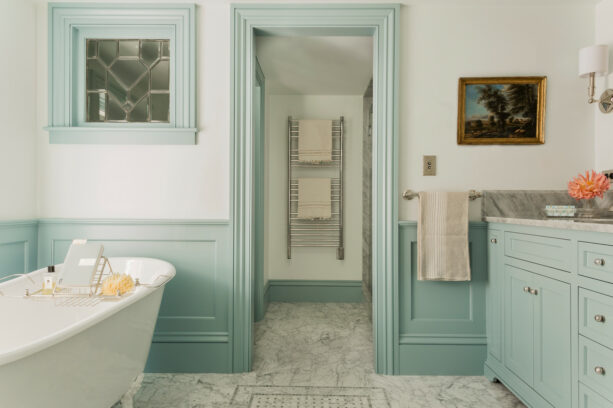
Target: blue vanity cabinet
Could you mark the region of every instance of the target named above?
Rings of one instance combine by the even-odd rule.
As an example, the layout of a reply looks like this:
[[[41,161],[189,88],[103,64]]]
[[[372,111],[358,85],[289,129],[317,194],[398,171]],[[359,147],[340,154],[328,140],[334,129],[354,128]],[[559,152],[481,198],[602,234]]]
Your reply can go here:
[[[571,391],[572,387],[571,376],[571,284],[539,275],[534,275],[530,292],[532,293],[534,305],[534,381],[533,385],[536,391],[556,407],[571,407]]]
[[[486,310],[486,324],[487,342],[488,358],[493,358],[497,361],[502,362],[502,325],[503,321],[502,312],[502,304],[498,301],[503,297],[502,286],[502,277],[498,274],[489,274],[488,282],[486,288],[486,303],[490,306]],[[498,266],[502,264],[503,250],[502,234],[497,230],[491,228],[488,232],[488,270],[495,270]]]
[[[571,230],[491,222],[488,227],[488,252],[487,320],[488,350],[484,371],[487,378],[501,381],[530,408],[613,408],[613,233]]]
[[[507,368],[529,385],[533,385],[534,337],[534,301],[530,291],[530,287],[533,274],[523,270],[505,264],[504,269],[504,321],[504,363]]]

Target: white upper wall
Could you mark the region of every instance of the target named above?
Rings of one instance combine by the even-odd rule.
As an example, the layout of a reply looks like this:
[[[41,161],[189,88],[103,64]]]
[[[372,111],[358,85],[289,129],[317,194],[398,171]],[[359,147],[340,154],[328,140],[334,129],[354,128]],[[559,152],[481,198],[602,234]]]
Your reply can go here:
[[[36,145],[35,141],[36,97],[36,41],[35,37],[36,27],[35,7],[27,1],[15,0],[1,0],[0,5],[0,38],[2,38],[2,62],[0,66],[0,122],[2,126],[0,133],[0,191],[3,197],[0,206],[0,220],[32,218],[36,216]]]
[[[256,53],[261,66],[266,75],[268,91],[272,94],[340,95],[362,95],[372,77],[373,67],[373,42],[371,36],[317,36],[299,37],[277,36],[257,36],[256,41]]]
[[[455,6],[419,6],[403,8],[401,20],[400,165],[400,191],[408,188],[416,190],[521,189],[565,189],[567,181],[577,173],[592,167],[594,162],[593,112],[585,103],[586,82],[577,77],[577,53],[581,47],[593,42],[594,28],[593,5],[564,4],[557,6],[552,5],[475,7]],[[534,146],[461,146],[456,144],[458,78],[474,76],[513,76],[518,75],[543,75],[548,77],[546,115],[545,144]],[[437,177],[421,176],[422,155],[437,155]],[[400,200],[400,219],[416,219],[417,200],[408,201]],[[479,201],[471,204],[471,219],[479,219]]]
[[[595,118],[595,168],[599,170],[606,170],[613,169],[613,114],[602,114],[595,103],[591,108],[594,112]],[[604,0],[596,6],[595,14],[596,32],[595,44],[608,44],[610,55],[610,70],[613,71],[613,26],[610,21],[613,17],[613,0]],[[602,92],[608,88],[613,88],[613,72],[607,76],[597,79],[596,98],[599,98]]]
[[[40,64],[38,72],[39,86],[39,100],[38,140],[40,152],[40,217],[90,218],[199,219],[227,219],[229,215],[230,173],[230,73],[230,13],[229,2],[207,1],[197,8],[197,103],[198,145],[192,146],[55,145],[48,144],[48,133],[41,129],[47,124],[47,64]],[[38,6],[39,46],[39,61],[47,61],[47,3]]]
[[[586,1],[430,1],[410,0],[414,5],[403,7],[401,12],[400,75],[400,169],[399,188],[456,190],[473,188],[484,189],[564,188],[567,180],[576,173],[594,165],[594,109],[585,105],[585,82],[577,77],[577,49],[594,42],[594,4]],[[48,133],[41,130],[47,123],[47,34],[46,2],[38,5],[38,70],[36,78],[38,92],[39,196],[41,217],[162,218],[224,219],[229,217],[230,173],[230,0],[200,0],[197,14],[198,36],[198,146],[104,146],[48,145]],[[457,81],[460,76],[545,75],[549,76],[547,109],[546,144],[542,146],[456,146]],[[438,158],[438,177],[420,177],[421,156],[425,154],[436,154]],[[415,219],[415,202],[400,202],[400,219]],[[477,203],[471,208],[475,217]]]

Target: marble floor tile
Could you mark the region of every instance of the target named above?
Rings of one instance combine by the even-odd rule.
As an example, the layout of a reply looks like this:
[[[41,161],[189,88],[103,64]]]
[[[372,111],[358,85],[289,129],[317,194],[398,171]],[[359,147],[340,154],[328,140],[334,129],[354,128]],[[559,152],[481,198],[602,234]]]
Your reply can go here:
[[[483,377],[433,376],[386,376],[374,374],[373,362],[372,325],[369,318],[369,303],[271,303],[263,320],[255,324],[254,333],[255,340],[253,372],[244,374],[147,374],[135,398],[135,408],[231,408],[247,405],[244,393],[250,389],[274,388],[280,392],[308,387],[315,389],[329,388],[338,390],[342,387],[350,388],[377,389],[384,393],[390,408],[519,408],[525,406],[501,384],[493,384]],[[241,402],[237,405],[237,394]]]

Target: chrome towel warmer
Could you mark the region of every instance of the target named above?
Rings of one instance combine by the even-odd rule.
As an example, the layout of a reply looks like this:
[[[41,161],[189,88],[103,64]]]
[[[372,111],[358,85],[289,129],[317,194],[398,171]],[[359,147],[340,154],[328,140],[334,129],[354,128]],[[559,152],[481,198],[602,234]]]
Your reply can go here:
[[[290,117],[288,119],[288,181],[287,188],[288,192],[287,211],[287,258],[292,259],[292,247],[337,247],[336,256],[338,260],[344,260],[344,206],[343,202],[344,192],[343,157],[344,121],[344,116],[332,121],[332,161],[317,163],[300,162],[298,150],[299,136],[299,120]],[[312,169],[330,169],[337,177],[331,177],[331,198],[332,210],[330,219],[321,219],[307,220],[298,218],[298,175],[305,169],[310,169],[312,175]]]

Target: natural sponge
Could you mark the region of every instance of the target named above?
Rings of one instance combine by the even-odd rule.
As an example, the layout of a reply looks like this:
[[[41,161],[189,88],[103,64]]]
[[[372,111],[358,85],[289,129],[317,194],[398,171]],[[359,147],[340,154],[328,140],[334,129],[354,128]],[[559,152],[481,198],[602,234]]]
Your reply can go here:
[[[115,296],[119,292],[120,296],[132,290],[135,286],[133,279],[129,275],[117,273],[113,273],[113,274],[107,277],[102,283],[102,294],[108,296]]]

